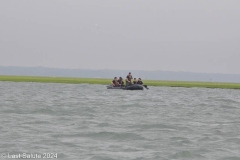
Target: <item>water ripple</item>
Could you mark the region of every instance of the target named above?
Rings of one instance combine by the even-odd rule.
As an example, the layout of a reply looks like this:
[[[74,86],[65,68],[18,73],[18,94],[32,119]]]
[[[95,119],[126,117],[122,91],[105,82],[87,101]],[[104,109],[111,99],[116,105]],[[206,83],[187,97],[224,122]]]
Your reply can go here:
[[[82,85],[64,84],[24,83],[0,82],[0,124],[1,122],[0,148],[1,152],[12,153],[42,153],[47,152],[58,153],[58,159],[86,159],[90,160],[113,159],[161,159],[165,160],[176,159],[217,159],[221,160],[226,159],[240,159],[239,153],[240,147],[240,94],[240,90],[189,88],[150,87],[150,90],[139,91],[107,90],[105,86],[101,85],[96,85],[80,84]]]

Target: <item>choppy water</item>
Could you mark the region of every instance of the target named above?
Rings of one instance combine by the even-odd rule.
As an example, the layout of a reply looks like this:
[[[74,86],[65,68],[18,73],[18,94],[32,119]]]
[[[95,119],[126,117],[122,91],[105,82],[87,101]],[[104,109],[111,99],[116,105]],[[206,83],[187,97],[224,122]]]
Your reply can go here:
[[[235,160],[240,160],[240,90],[184,88],[154,87],[150,87],[150,90],[140,91],[108,90],[102,85],[90,85],[84,84],[80,85],[60,84],[22,83],[0,82],[0,154],[5,153],[15,154],[24,153],[40,154],[45,153],[58,153],[58,159],[86,159],[90,160],[121,159],[159,159],[163,160],[182,159],[214,159],[224,160],[228,159]]]

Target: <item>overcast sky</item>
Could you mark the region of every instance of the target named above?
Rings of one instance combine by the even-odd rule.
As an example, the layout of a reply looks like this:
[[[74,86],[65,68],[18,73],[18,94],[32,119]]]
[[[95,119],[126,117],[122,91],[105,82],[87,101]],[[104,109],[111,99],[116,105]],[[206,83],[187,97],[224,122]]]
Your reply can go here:
[[[39,66],[59,68],[105,69],[136,70],[154,70],[177,71],[204,72],[209,73],[231,73],[240,74],[240,0],[138,0],[0,0],[0,66]]]

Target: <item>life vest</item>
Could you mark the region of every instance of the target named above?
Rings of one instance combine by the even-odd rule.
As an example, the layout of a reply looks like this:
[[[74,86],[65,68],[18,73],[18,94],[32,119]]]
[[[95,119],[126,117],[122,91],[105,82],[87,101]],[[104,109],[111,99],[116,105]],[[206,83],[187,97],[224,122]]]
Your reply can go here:
[[[132,78],[132,76],[130,75],[128,75],[127,78],[130,82]]]
[[[136,83],[142,85],[144,83],[141,81],[139,81]]]
[[[122,85],[125,83],[121,80],[118,80],[118,82],[121,86]]]
[[[118,82],[114,80],[112,81],[114,85],[118,84],[116,83]]]

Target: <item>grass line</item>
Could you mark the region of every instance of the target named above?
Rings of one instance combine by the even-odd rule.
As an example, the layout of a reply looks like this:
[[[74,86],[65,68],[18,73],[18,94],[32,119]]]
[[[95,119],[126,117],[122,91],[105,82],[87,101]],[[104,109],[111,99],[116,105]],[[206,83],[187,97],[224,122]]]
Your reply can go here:
[[[111,80],[112,79],[108,79],[88,78],[78,78],[58,77],[46,77],[28,76],[0,76],[0,81],[4,81],[21,82],[32,82],[51,83],[60,83],[79,84],[85,83],[90,84],[101,84],[106,85],[110,84]],[[234,83],[206,82],[197,82],[177,81],[168,81],[150,80],[144,80],[143,83],[149,86],[159,86],[178,87],[184,87],[191,88],[189,87],[209,88],[214,88],[233,89],[240,89],[240,83]]]

